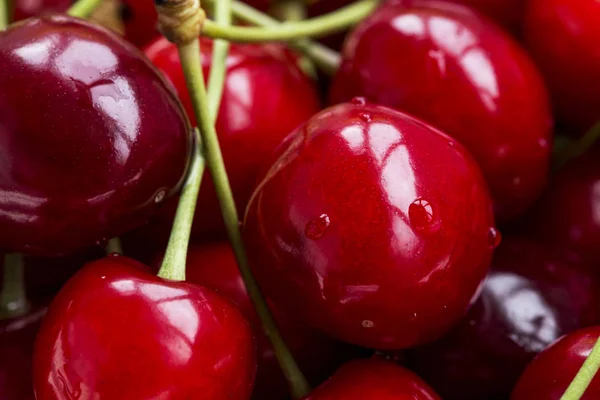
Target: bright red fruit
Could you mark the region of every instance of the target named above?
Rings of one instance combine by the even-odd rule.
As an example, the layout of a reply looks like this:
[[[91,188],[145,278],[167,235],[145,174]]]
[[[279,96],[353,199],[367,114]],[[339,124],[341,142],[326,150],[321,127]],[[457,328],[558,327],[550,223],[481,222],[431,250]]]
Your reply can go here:
[[[134,48],[108,30],[75,18],[57,15],[31,19],[0,33],[0,129],[2,171],[0,179],[0,242],[4,250],[40,255],[68,254],[118,235],[139,225],[158,208],[164,199],[177,190],[185,174],[191,147],[190,127],[180,103],[155,68]]]
[[[65,12],[73,4],[73,0],[16,0],[12,1],[13,9],[13,14],[12,21],[18,21],[27,18],[39,15],[43,13],[58,12]]]
[[[313,391],[305,400],[430,400],[441,400],[439,396],[421,380],[418,376],[406,369],[388,361],[373,358],[368,360],[353,361],[345,365],[328,381]]]
[[[538,353],[561,336],[582,327],[600,323],[600,284],[596,276],[592,275],[589,270],[563,261],[549,248],[527,239],[519,238],[505,238],[495,253],[491,271],[486,280],[480,297],[464,319],[452,331],[439,341],[410,352],[410,366],[447,400],[472,400],[476,399],[497,400],[507,399],[519,377],[528,364]],[[534,396],[529,399],[540,399]]]
[[[533,399],[546,400],[560,400],[563,394],[583,364],[600,335],[600,326],[595,326],[577,331],[564,336],[557,341],[537,356],[524,372],[511,396],[510,400],[529,400]],[[580,400],[594,400],[600,398],[600,374],[596,374]]]
[[[265,178],[254,194],[246,212],[244,236],[251,263],[261,286],[276,306],[342,340],[367,347],[387,349],[400,349],[436,339],[452,327],[466,312],[487,272],[492,252],[499,239],[493,220],[489,195],[478,167],[460,144],[418,120],[386,107],[364,104],[359,100],[326,109],[298,129],[279,150]]]
[[[256,184],[260,168],[281,142],[293,130],[320,110],[318,95],[314,83],[300,69],[295,55],[283,46],[278,44],[244,45],[232,44],[227,61],[227,73],[222,101],[216,125],[222,152],[238,210],[242,214]],[[179,93],[190,116],[194,120],[192,106],[187,90],[176,46],[161,37],[145,50],[148,57],[171,81]],[[205,236],[224,232],[224,227],[212,181],[207,173],[202,184],[196,213],[194,234]],[[204,75],[209,76],[213,43],[209,39],[202,39],[201,44]]]
[[[597,106],[600,102],[600,23],[600,2],[593,0],[530,0],[528,4],[525,25],[525,37],[527,46],[545,76],[551,92],[558,119],[579,134],[600,120],[600,110]]]
[[[237,308],[211,290],[185,282],[168,281],[149,273],[142,264],[121,256],[112,256],[89,264],[65,285],[51,305],[37,338],[34,362],[34,386],[37,400],[60,400],[101,398],[114,400],[159,399],[245,400],[250,398],[256,365],[254,344],[250,327]]]
[[[332,102],[346,101],[355,96],[365,96],[372,101],[407,112],[430,123],[460,141],[473,155],[481,167],[491,191],[498,220],[504,221],[514,217],[530,206],[540,193],[546,181],[550,154],[552,121],[549,100],[540,75],[526,54],[511,37],[470,10],[455,4],[426,1],[413,1],[408,4],[391,3],[382,7],[359,25],[346,41],[342,55],[342,64],[334,80],[330,95]]]

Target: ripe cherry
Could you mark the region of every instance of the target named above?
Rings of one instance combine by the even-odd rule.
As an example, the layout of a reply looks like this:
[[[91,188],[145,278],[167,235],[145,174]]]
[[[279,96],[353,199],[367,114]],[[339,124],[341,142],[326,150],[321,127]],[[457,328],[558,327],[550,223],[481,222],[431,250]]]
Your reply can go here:
[[[520,35],[522,28],[526,4],[526,1],[520,0],[448,0],[450,1],[468,6],[476,10],[492,19],[512,33]]]
[[[154,2],[141,0],[122,0],[121,7],[121,17],[123,24],[124,35],[126,39],[140,48],[146,45],[156,38],[161,36],[157,29],[157,24],[158,16]]]
[[[34,386],[37,400],[82,398],[123,399],[164,399],[246,400],[250,398],[256,365],[252,333],[248,323],[234,306],[211,290],[185,282],[169,281],[150,274],[142,263],[120,256],[111,256],[89,264],[65,285],[51,305],[37,338],[34,362]]]
[[[472,301],[487,271],[493,249],[497,242],[488,192],[478,167],[462,146],[452,139],[412,117],[382,106],[366,105],[361,98],[353,102],[335,106],[318,114],[294,132],[279,149],[265,178],[254,193],[246,212],[244,236],[250,260],[261,287],[276,306],[342,340],[367,347],[386,349],[400,349],[437,339],[461,318]]]
[[[316,389],[303,400],[436,400],[441,400],[439,396],[412,372],[389,361],[375,358],[366,360],[354,361],[345,365],[329,380]]]
[[[0,33],[0,139],[3,143],[0,160],[3,166],[0,176],[0,242],[5,250],[40,255],[68,254],[118,235],[139,225],[177,189],[185,173],[191,147],[190,127],[182,107],[159,73],[137,50],[109,31],[78,19],[58,15],[29,19]]]
[[[527,368],[521,377],[511,396],[510,400],[528,400],[532,399],[555,400],[560,400],[565,391],[583,364],[600,335],[600,326],[594,326],[565,335],[538,355]],[[600,374],[596,374],[580,400],[592,400],[600,398]]]
[[[479,399],[494,400],[507,399],[520,375],[535,355],[561,336],[582,327],[600,323],[600,281],[587,269],[565,262],[550,248],[528,239],[514,237],[505,239],[495,253],[491,271],[485,281],[481,295],[466,317],[445,337],[434,343],[409,352],[410,366],[441,394],[445,400],[460,400]]]
[[[415,115],[457,139],[471,152],[482,168],[494,200],[496,215],[501,222],[513,218],[528,208],[540,193],[546,181],[550,153],[552,121],[548,97],[539,73],[526,54],[515,41],[497,27],[470,10],[455,4],[416,0],[407,4],[395,2],[383,6],[359,25],[346,41],[342,55],[342,64],[333,82],[330,98],[333,102],[347,101],[354,96],[364,96],[373,101]]]
[[[600,2],[593,0],[533,0],[528,2],[525,25],[525,37],[527,46],[544,74],[550,89],[558,119],[572,129],[576,134],[582,132],[600,120],[600,111],[597,106],[600,102],[600,27],[598,23],[600,19]]]
[[[244,45],[232,44],[227,61],[227,73],[222,101],[216,124],[218,135],[230,182],[240,215],[244,210],[256,184],[260,168],[281,142],[292,130],[319,111],[319,99],[314,83],[299,69],[295,55],[280,44]],[[176,47],[162,37],[149,46],[145,51],[148,57],[169,79],[178,91],[193,122],[193,113]],[[224,227],[214,187],[207,173],[202,184],[195,219],[195,235],[212,236],[216,233],[224,234]],[[209,76],[212,51],[212,41],[203,38],[201,42],[204,75]]]

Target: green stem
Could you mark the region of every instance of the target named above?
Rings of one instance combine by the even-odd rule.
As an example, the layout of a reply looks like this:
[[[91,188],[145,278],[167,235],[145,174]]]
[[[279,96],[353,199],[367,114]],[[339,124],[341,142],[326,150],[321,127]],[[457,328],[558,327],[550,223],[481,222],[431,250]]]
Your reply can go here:
[[[286,41],[310,37],[319,37],[344,30],[351,26],[356,24],[373,12],[379,3],[379,0],[360,0],[355,3],[328,14],[303,21],[282,23],[277,26],[254,27],[224,26],[209,20],[205,20],[201,33],[206,36],[240,42]]]
[[[600,368],[600,337],[599,337],[587,358],[578,372],[562,396],[560,400],[579,400],[583,395],[597,372]]]
[[[208,108],[213,124],[216,120],[223,92],[226,73],[226,60],[230,45],[228,41],[218,39],[214,41],[210,72],[208,80],[208,99],[209,103]],[[231,0],[218,0],[215,5],[215,22],[225,26],[231,25],[232,16],[231,9]]]
[[[303,0],[282,0],[276,4],[274,12],[282,21],[303,21],[306,17],[306,7]],[[303,54],[298,61],[299,66],[306,74],[314,79],[317,79],[317,72],[314,64],[310,58],[307,55]]]
[[[9,5],[9,0],[0,0],[0,31],[4,30],[8,25],[10,23],[10,19],[9,10],[11,8]]]
[[[117,237],[113,237],[115,238],[110,239],[107,245],[106,246],[105,251],[106,255],[110,255],[114,253],[117,253],[122,255],[123,253],[122,245],[120,239]]]
[[[75,4],[71,6],[67,12],[71,16],[81,18],[87,18],[92,15],[92,14],[96,9],[102,2],[102,0],[78,0]]]
[[[0,319],[14,318],[25,314],[29,309],[25,291],[23,258],[21,254],[14,253],[5,255],[4,260],[4,273],[2,291],[0,294]]]
[[[209,115],[208,100],[202,70],[200,66],[200,50],[199,39],[179,45],[179,52],[189,90],[205,148],[207,162],[215,187],[227,231],[243,278],[249,295],[254,304],[257,313],[262,323],[265,333],[270,340],[277,358],[284,373],[290,384],[292,395],[296,398],[304,397],[310,390],[308,384],[303,376],[279,332],[277,326],[250,270],[240,232],[237,212],[223,160],[214,126]]]
[[[593,146],[600,138],[600,121],[593,126],[580,138],[566,145],[563,150],[557,153],[553,162],[553,169],[555,172],[561,168],[570,161],[578,157],[583,154]]]

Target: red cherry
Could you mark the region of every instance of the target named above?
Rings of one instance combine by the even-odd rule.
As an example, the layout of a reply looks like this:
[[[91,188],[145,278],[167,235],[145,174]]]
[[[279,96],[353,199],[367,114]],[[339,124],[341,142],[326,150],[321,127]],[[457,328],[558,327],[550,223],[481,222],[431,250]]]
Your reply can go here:
[[[121,7],[121,18],[123,22],[123,31],[125,38],[138,47],[142,47],[146,45],[154,39],[161,36],[157,29],[158,17],[154,2],[142,0],[122,0]]]
[[[477,166],[463,147],[452,139],[412,117],[382,106],[368,105],[358,99],[353,102],[333,107],[318,114],[297,130],[281,147],[265,179],[254,194],[246,212],[244,235],[251,263],[261,286],[277,306],[340,339],[367,347],[386,349],[401,349],[436,339],[458,322],[472,301],[487,271],[495,242],[489,242],[489,230],[494,230],[489,195]]]
[[[0,159],[3,169],[0,179],[0,242],[5,250],[40,255],[67,254],[118,235],[141,224],[180,185],[188,162],[191,139],[189,124],[180,103],[151,64],[137,50],[109,31],[81,20],[65,16],[47,16],[28,20],[0,33],[0,140],[3,144]]]
[[[529,400],[533,399],[554,400],[560,400],[565,391],[583,364],[600,335],[600,326],[595,326],[577,331],[564,336],[538,355],[527,368],[521,377],[511,396],[511,400]],[[594,400],[600,398],[600,374],[596,374],[580,400]]]
[[[525,37],[527,46],[544,74],[552,95],[558,119],[579,133],[590,127],[600,119],[600,111],[597,106],[600,102],[600,27],[600,3],[595,0],[533,0],[528,2],[525,26]]]
[[[12,2],[14,8],[12,21],[18,21],[27,18],[39,15],[43,13],[58,12],[65,12],[73,4],[73,0],[16,0]]]
[[[382,7],[359,25],[346,42],[342,56],[342,65],[334,80],[330,97],[333,102],[347,101],[358,94],[374,101],[412,114],[427,121],[462,142],[480,164],[491,190],[497,217],[501,220],[507,220],[524,211],[538,196],[545,184],[551,145],[551,115],[547,94],[539,74],[525,53],[511,37],[466,8],[450,3],[414,1],[409,5],[393,3]]]
[[[478,11],[492,19],[512,33],[520,35],[522,28],[526,5],[526,1],[522,0],[448,0],[450,1],[468,6]]]
[[[85,398],[119,399],[172,399],[235,400],[250,398],[255,369],[254,348],[250,326],[234,306],[211,290],[184,282],[168,281],[148,273],[144,265],[122,256],[112,256],[89,264],[67,283],[52,303],[37,338],[34,362],[34,383],[37,400]]]
[[[408,370],[388,361],[374,358],[366,360],[354,361],[345,365],[329,380],[315,390],[304,400],[437,400],[442,399],[417,376]]]
[[[414,350],[410,354],[410,366],[447,400],[484,399],[488,400],[507,399],[519,376],[534,356],[565,333],[600,322],[600,285],[596,277],[587,270],[563,261],[551,249],[530,240],[517,237],[505,239],[495,253],[491,271],[486,280],[480,297],[468,314],[450,333],[437,342]],[[528,399],[542,399],[534,396]]]
[[[238,210],[242,214],[253,191],[262,165],[286,136],[295,128],[320,110],[319,99],[314,83],[298,68],[295,56],[283,46],[275,44],[251,45],[240,45],[232,44],[227,61],[227,73],[222,101],[216,125],[222,152]],[[179,93],[191,119],[195,121],[176,46],[161,37],[145,50],[148,57],[171,81]],[[216,233],[224,234],[224,227],[212,180],[206,175],[202,184],[195,219],[195,235],[212,236]],[[201,44],[204,75],[209,75],[212,51],[212,41],[203,38]]]

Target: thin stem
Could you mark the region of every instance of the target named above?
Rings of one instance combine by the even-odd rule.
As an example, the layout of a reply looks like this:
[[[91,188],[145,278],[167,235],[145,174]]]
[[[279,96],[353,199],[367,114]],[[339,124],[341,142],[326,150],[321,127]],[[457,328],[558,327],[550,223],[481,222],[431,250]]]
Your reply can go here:
[[[246,285],[247,290],[262,323],[264,331],[270,340],[277,358],[284,373],[290,384],[292,395],[296,398],[302,397],[308,393],[310,389],[307,383],[280,334],[268,307],[250,270],[240,232],[238,216],[214,126],[209,115],[207,95],[202,70],[200,66],[200,50],[199,39],[179,45],[179,54],[184,69],[189,91],[193,102],[195,115],[198,122],[206,152],[207,163],[214,183],[225,224],[238,264],[242,276]]]
[[[580,138],[566,145],[561,151],[556,154],[553,164],[553,169],[555,172],[561,168],[570,161],[578,157],[583,154],[593,146],[600,138],[600,121],[593,126]]]
[[[105,252],[108,256],[114,253],[123,254],[123,251],[121,242],[119,238],[117,237],[113,237],[115,238],[110,239],[107,245],[106,244]]]
[[[223,91],[226,72],[226,60],[230,45],[228,41],[218,39],[214,41],[210,72],[208,82],[208,96],[209,106],[208,104],[209,114],[214,124],[217,116]],[[215,22],[225,26],[231,25],[231,0],[218,0],[215,5]]]
[[[223,26],[209,20],[205,20],[201,33],[206,36],[240,42],[286,41],[309,37],[319,37],[347,29],[348,27],[356,24],[373,12],[379,3],[379,0],[360,0],[355,3],[328,14],[303,21],[282,23],[278,26],[254,27]]]
[[[280,19],[284,21],[301,21],[306,18],[306,7],[303,0],[281,0],[280,2],[276,3],[274,12],[278,17]],[[317,80],[317,72],[314,64],[310,58],[304,54],[299,58],[298,63],[299,67],[309,76]]]
[[[0,31],[4,30],[8,25],[10,22],[10,18],[9,11],[11,7],[9,5],[9,0],[0,0]]]
[[[75,4],[71,6],[67,12],[71,16],[81,18],[87,18],[92,15],[92,14],[96,9],[102,2],[102,0],[78,0]]]
[[[0,294],[0,319],[14,318],[25,314],[29,309],[25,291],[23,258],[21,254],[14,253],[5,255],[4,260],[4,273],[2,291]]]
[[[579,400],[583,395],[599,369],[600,369],[600,336],[578,372],[562,396],[560,400]]]

